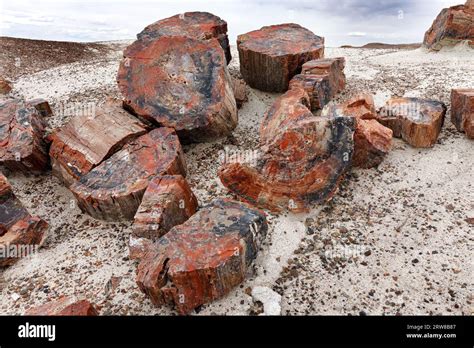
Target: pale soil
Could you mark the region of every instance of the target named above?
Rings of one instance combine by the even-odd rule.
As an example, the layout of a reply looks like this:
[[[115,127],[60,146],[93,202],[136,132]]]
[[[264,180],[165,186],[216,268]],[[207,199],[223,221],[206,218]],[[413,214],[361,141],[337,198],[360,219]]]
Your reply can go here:
[[[262,312],[260,301],[274,312],[280,297],[264,287],[270,288],[280,294],[282,314],[451,314],[473,314],[473,227],[465,219],[474,217],[474,170],[472,165],[474,143],[455,130],[449,120],[450,112],[438,142],[433,149],[415,149],[396,139],[393,150],[378,169],[352,171],[331,203],[313,209],[310,214],[269,216],[270,231],[256,262],[255,270],[242,285],[220,300],[199,309],[199,314],[253,314]],[[68,190],[48,173],[38,177],[29,177],[5,171],[17,195],[33,214],[41,216],[51,224],[46,243],[40,252],[0,272],[0,314],[22,314],[28,308],[65,294],[86,297],[101,306],[101,314],[174,314],[169,308],[154,308],[134,283],[136,264],[128,259],[129,223],[103,223],[81,213]],[[473,73],[474,53],[463,48],[434,54],[421,50],[387,50],[326,48],[327,57],[346,56],[347,89],[337,99],[342,100],[364,90],[374,93],[379,105],[391,96],[420,96],[441,100],[449,106],[450,89],[454,87],[474,87]],[[92,55],[85,61],[70,62],[17,78],[13,77],[15,96],[27,98],[46,97],[56,109],[68,103],[100,103],[108,96],[118,96],[115,77],[123,45],[112,43],[107,54]],[[226,146],[242,150],[254,150],[258,140],[258,127],[265,111],[277,96],[249,89],[249,100],[240,111],[238,127],[232,137],[211,143],[185,146],[189,180],[202,206],[216,197],[228,195],[217,178],[219,152]],[[49,120],[52,127],[61,126],[70,116],[56,115]],[[230,67],[231,73],[238,76],[238,60],[234,59]],[[252,288],[258,287],[258,294],[252,299]]]

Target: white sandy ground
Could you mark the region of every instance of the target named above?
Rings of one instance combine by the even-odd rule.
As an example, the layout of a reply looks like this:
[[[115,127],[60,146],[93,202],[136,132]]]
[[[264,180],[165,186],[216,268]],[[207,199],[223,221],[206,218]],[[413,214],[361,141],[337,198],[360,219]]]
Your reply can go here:
[[[255,264],[246,281],[224,298],[199,309],[199,314],[256,314],[266,312],[287,314],[473,314],[473,228],[465,219],[474,217],[474,143],[455,130],[450,121],[450,112],[438,142],[432,149],[415,149],[396,139],[393,150],[378,169],[353,170],[332,202],[314,208],[309,214],[269,216],[269,233]],[[75,294],[79,297],[86,297],[101,307],[101,314],[153,315],[175,313],[169,308],[154,308],[134,283],[136,264],[128,259],[127,241],[130,234],[130,223],[105,223],[81,214],[68,190],[49,174],[33,177],[7,172],[16,194],[31,212],[46,219],[50,225],[49,237],[40,252],[0,272],[0,314],[22,314],[27,309],[63,295]],[[362,91],[372,92],[379,106],[391,96],[417,96],[441,100],[449,106],[450,89],[454,87],[474,87],[474,52],[462,47],[437,53],[429,53],[422,49],[412,51],[326,48],[326,57],[346,56],[347,89],[336,99],[342,100]],[[89,63],[74,63],[22,77],[14,83],[15,95],[26,98],[47,98],[57,110],[66,103],[102,102],[107,95],[118,95],[115,77],[121,53],[118,48],[114,54]],[[249,89],[249,100],[239,112],[239,125],[232,137],[207,144],[185,146],[189,180],[202,206],[218,196],[229,196],[217,178],[219,152],[226,146],[242,150],[254,150],[258,140],[258,127],[265,111],[278,95]],[[62,125],[69,117],[56,114],[49,122],[54,127]],[[238,74],[238,58],[230,64],[231,73]]]

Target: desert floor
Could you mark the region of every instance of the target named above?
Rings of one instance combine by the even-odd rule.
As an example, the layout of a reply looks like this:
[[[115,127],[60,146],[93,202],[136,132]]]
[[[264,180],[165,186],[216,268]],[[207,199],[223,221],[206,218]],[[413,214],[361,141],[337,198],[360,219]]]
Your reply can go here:
[[[378,169],[363,170],[355,169],[349,174],[332,201],[303,215],[286,214],[269,216],[270,231],[256,262],[254,271],[243,284],[221,300],[199,308],[198,314],[242,315],[278,312],[280,303],[282,314],[369,314],[474,314],[473,270],[474,228],[474,143],[456,131],[450,121],[450,89],[457,87],[474,87],[474,52],[463,46],[437,53],[429,53],[423,50],[326,48],[326,57],[346,56],[347,89],[337,98],[341,101],[364,90],[373,93],[379,107],[391,96],[416,96],[440,100],[448,105],[447,119],[437,144],[431,149],[415,149],[396,138],[392,151]],[[46,219],[50,225],[49,235],[41,251],[0,272],[0,314],[22,314],[27,309],[63,295],[86,297],[98,305],[102,315],[143,315],[174,314],[172,309],[154,307],[135,285],[136,263],[129,260],[127,243],[130,233],[130,223],[103,223],[81,213],[74,203],[73,195],[51,174],[27,177],[2,168],[17,195],[32,213]],[[119,96],[115,78],[124,42],[61,45],[0,38],[0,61],[3,74],[14,82],[14,95],[23,98],[47,98],[55,110],[63,110],[65,105],[103,102],[107,96]],[[231,197],[218,180],[219,152],[225,149],[254,150],[258,140],[258,128],[264,113],[278,95],[249,89],[249,100],[239,112],[239,125],[232,137],[210,143],[185,146],[189,181],[202,206],[216,197]],[[58,111],[49,121],[52,128],[63,125],[70,116]],[[230,68],[232,75],[239,75],[236,49]]]

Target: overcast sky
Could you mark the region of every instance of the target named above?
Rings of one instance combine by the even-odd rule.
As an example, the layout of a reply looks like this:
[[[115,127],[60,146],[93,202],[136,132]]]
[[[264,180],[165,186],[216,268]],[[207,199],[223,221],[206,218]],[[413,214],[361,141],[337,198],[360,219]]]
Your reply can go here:
[[[157,20],[182,12],[199,10],[214,13],[228,22],[230,39],[233,45],[238,34],[259,28],[264,25],[293,22],[303,25],[317,34],[326,37],[326,46],[339,46],[343,44],[361,45],[370,42],[401,43],[421,42],[425,32],[441,9],[464,2],[457,0],[289,0],[282,1],[262,0],[251,1],[244,0],[110,0],[0,0],[0,36],[9,36],[40,39],[78,41],[97,41],[131,39],[147,25]]]

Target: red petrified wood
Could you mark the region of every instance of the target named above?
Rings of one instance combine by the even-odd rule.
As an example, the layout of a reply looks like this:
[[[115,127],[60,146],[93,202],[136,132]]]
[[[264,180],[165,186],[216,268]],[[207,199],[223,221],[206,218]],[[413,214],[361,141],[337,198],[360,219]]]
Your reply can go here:
[[[0,76],[0,95],[3,94],[8,94],[11,90],[12,89],[10,83],[6,80]]]
[[[227,69],[223,51],[216,40],[203,41],[181,36],[170,37],[163,36],[153,40],[138,40],[126,49],[119,70],[117,78],[120,90],[124,98],[125,107],[133,113],[157,125],[174,128],[182,141],[189,142],[202,142],[229,135],[237,124],[237,109],[232,87],[232,81]]]
[[[73,296],[61,296],[58,300],[52,301],[38,307],[32,308],[26,311],[25,315],[28,316],[97,316],[98,313],[95,307],[89,301],[84,299],[78,300]]]
[[[49,158],[47,150],[47,145],[43,139],[47,123],[33,105],[29,105],[19,100],[11,99],[0,104],[0,163],[12,170],[17,170],[37,172],[43,171],[49,167]]]
[[[166,304],[173,305],[180,313],[185,314],[199,306],[225,296],[232,289],[244,280],[247,272],[258,252],[260,243],[266,235],[267,227],[265,215],[261,212],[241,203],[229,200],[219,199],[200,210],[183,224],[175,227],[155,243],[154,248],[144,256],[138,268],[137,283],[141,290],[148,295],[153,303],[158,306]]]
[[[234,95],[236,102],[237,108],[240,109],[243,105],[244,103],[248,101],[247,91],[246,82],[241,79],[236,78],[232,78],[233,84],[233,89]]]
[[[453,89],[451,93],[451,121],[460,132],[464,132],[469,139],[474,139],[474,89]]]
[[[310,31],[296,24],[283,24],[279,25],[267,26],[255,31],[240,35],[238,37],[237,43],[239,52],[240,66],[241,73],[245,81],[252,87],[263,91],[276,92],[285,92],[288,88],[289,82],[293,76],[299,73],[304,63],[311,60],[322,58],[324,54],[324,38],[317,36]]]
[[[86,115],[72,118],[67,124],[54,132],[50,137],[52,142],[49,153],[54,174],[65,182],[67,187],[95,167],[118,150],[129,141],[145,133],[147,128],[140,121],[123,110],[120,102],[112,99],[107,101],[105,105],[97,109],[94,114]]]
[[[123,219],[132,220],[140,204],[141,200],[150,180],[156,175],[173,174],[186,174],[184,157],[179,140],[174,130],[167,128],[158,128],[130,142],[119,151],[86,174],[70,187],[78,202],[79,207],[85,212],[98,219],[109,220],[119,220]]]
[[[386,104],[378,113],[377,118],[379,122],[393,131],[393,136],[404,139],[406,142],[415,147],[432,147],[436,142],[443,125],[447,108],[442,102],[427,100],[416,98],[392,98]]]
[[[184,222],[197,211],[198,203],[185,178],[180,175],[167,175],[165,176],[156,176],[150,181],[134,219],[133,232],[135,236],[155,240],[168,232],[171,228]]]
[[[361,94],[351,99],[344,103],[337,105],[332,104],[327,106],[322,112],[322,116],[335,118],[333,117],[341,116],[354,117],[356,121],[356,127],[354,135],[354,155],[352,159],[352,165],[357,167],[366,168],[370,168],[378,166],[391,149],[392,138],[393,134],[392,130],[382,125],[376,119],[376,114],[375,107],[372,95],[368,94]]]
[[[4,175],[0,173],[0,267],[8,266],[31,253],[41,246],[46,236],[48,225],[45,221],[35,216],[31,216],[14,194],[10,185]]]
[[[434,21],[429,30],[425,33],[424,42],[424,46],[433,50],[439,50],[445,46],[452,46],[462,41],[467,41],[470,46],[474,47],[474,7],[468,2],[464,5],[459,5],[443,9]]]
[[[353,149],[354,120],[350,117],[325,118],[314,116],[309,109],[309,95],[301,88],[293,88],[276,100],[265,116],[260,132],[261,158],[257,161],[258,165],[254,168],[242,163],[227,163],[219,170],[219,176],[223,184],[231,191],[244,200],[261,207],[276,211],[288,209],[295,211],[306,211],[311,203],[327,201],[336,191],[339,183],[350,166]]]

